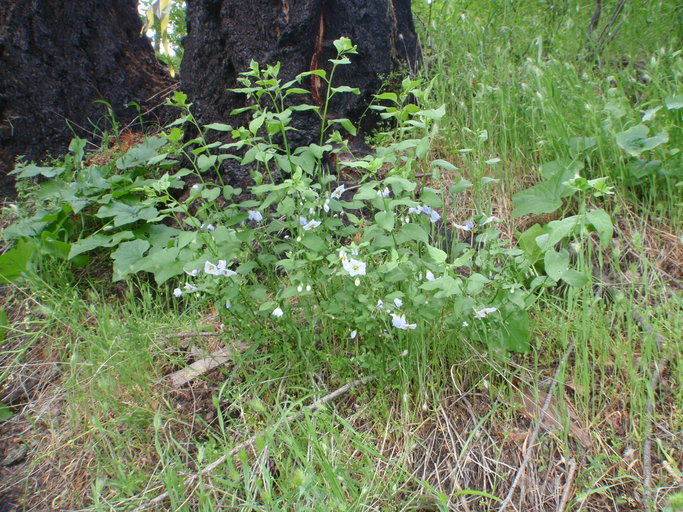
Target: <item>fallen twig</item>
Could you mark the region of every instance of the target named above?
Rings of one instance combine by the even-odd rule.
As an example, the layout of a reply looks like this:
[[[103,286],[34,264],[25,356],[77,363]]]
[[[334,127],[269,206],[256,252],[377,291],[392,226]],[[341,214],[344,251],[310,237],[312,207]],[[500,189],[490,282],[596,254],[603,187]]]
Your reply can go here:
[[[571,491],[576,473],[577,465],[576,461],[572,458],[569,463],[569,469],[562,496],[561,500],[555,512],[564,512],[569,499],[571,495]]]
[[[314,412],[318,410],[326,403],[331,401],[352,389],[366,384],[376,379],[376,375],[371,375],[348,383],[327,395],[307,406],[297,413],[286,417],[285,424],[301,418],[306,410]],[[190,486],[197,478],[208,475],[225,462],[229,458],[234,456],[244,449],[252,445],[256,440],[258,436],[254,435],[235,446],[226,454],[221,456],[198,473],[189,476],[184,483],[186,488]],[[149,508],[152,506],[161,502],[169,496],[168,492],[164,492],[151,500],[135,508],[132,512],[140,512]]]
[[[175,387],[179,387],[185,384],[230,360],[234,353],[244,351],[250,346],[245,343],[238,343],[229,347],[222,348],[212,353],[207,357],[198,360],[186,367],[171,374],[167,378],[171,386]]]
[[[645,437],[643,444],[642,456],[643,474],[643,510],[646,512],[652,509],[653,502],[652,489],[652,462],[651,458],[652,446],[652,426],[654,415],[654,397],[661,378],[661,374],[667,362],[666,356],[662,356],[659,361],[650,379],[650,385],[646,407],[646,414]],[[662,335],[655,331],[652,325],[647,322],[639,313],[634,312],[632,316],[635,321],[639,324],[644,331],[655,336],[655,340],[658,351],[661,355],[663,349],[664,339]]]
[[[570,343],[567,347],[561,361],[559,363],[547,393],[547,395],[532,433],[528,440],[528,447],[524,457],[507,494],[500,506],[498,510],[502,512],[507,509],[526,467],[532,456],[535,442],[547,413],[551,400],[555,386],[557,383],[561,372],[569,356],[573,349],[573,344]]]

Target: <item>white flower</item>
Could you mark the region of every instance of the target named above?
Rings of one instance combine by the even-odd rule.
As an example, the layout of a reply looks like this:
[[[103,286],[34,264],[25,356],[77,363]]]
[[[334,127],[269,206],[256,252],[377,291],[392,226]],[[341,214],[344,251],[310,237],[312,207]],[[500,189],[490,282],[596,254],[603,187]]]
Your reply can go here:
[[[384,304],[382,300],[378,300],[376,306],[377,309],[382,310],[384,309]]]
[[[259,222],[263,220],[263,216],[261,212],[256,210],[250,210],[248,213],[248,219],[255,222]]]
[[[332,192],[331,197],[331,198],[336,199],[340,199],[345,190],[345,185],[340,185]]]
[[[350,339],[355,339],[357,335],[357,331],[355,330],[353,330],[350,334]]]
[[[430,222],[433,223],[437,222],[441,217],[437,211],[433,210],[430,213]]]
[[[452,225],[457,229],[465,231],[471,231],[474,227],[474,223],[471,221],[467,221],[464,225],[460,225],[456,223]]]
[[[410,214],[417,214],[421,213],[421,208],[419,207],[409,207],[408,212]]]
[[[430,271],[426,271],[426,272],[425,276],[428,281],[432,281],[436,279],[435,278],[434,274]]]
[[[306,291],[309,292],[313,289],[312,288],[310,284],[306,286]]]
[[[184,289],[188,292],[194,292],[198,290],[198,287],[195,286],[189,283],[187,283],[184,285]]]
[[[323,210],[327,213],[328,213],[330,209],[329,206],[329,199],[326,199],[326,200],[323,205]]]
[[[357,256],[359,254],[358,249],[353,248],[352,250],[351,248],[351,254],[355,256]]]
[[[272,315],[279,318],[280,317],[282,317],[284,313],[282,309],[279,307],[277,307],[274,311],[273,309]]]
[[[469,325],[470,324],[466,321],[463,321],[462,324],[463,327],[468,327]]]
[[[342,261],[343,268],[349,273],[350,276],[366,275],[366,263],[352,258],[344,258]]]
[[[308,221],[305,217],[301,216],[300,215],[299,222],[301,226],[307,225]]]
[[[387,187],[386,187],[382,190],[378,190],[377,193],[378,197],[381,198],[385,198],[389,196],[390,194],[390,189]]]
[[[303,286],[301,285],[300,284],[297,288],[297,292],[301,293],[303,290]]]
[[[212,231],[215,230],[215,226],[214,226],[211,224],[206,224],[202,223],[200,226],[200,230]]]
[[[475,313],[474,318],[479,319],[481,319],[487,317],[488,315],[497,311],[497,308],[493,307],[487,307],[489,308],[484,308],[480,310]]]
[[[200,273],[200,269],[192,269],[194,270],[184,272],[189,276],[194,277],[195,277]]]
[[[489,223],[498,221],[499,220],[497,217],[493,216],[490,216],[482,222],[481,225],[485,225]]]
[[[310,207],[309,210],[309,214],[311,214],[311,215],[315,212],[315,208],[314,207]]]
[[[316,220],[311,220],[304,225],[303,226],[303,230],[307,231],[315,228],[321,225],[321,222]]]
[[[225,304],[225,308],[228,309],[232,308],[231,307],[231,302],[230,300],[226,300]]]
[[[220,274],[227,277],[231,277],[238,274],[234,271],[226,268],[222,269],[221,268]]]
[[[179,288],[175,288],[173,291],[173,295],[177,298],[179,298],[182,294],[182,290]]]
[[[403,304],[403,303],[402,299],[398,298],[395,298],[393,302],[397,308],[401,308]]]
[[[358,287],[359,285],[360,287],[360,279],[358,278],[356,278],[354,282],[354,285]]]
[[[416,324],[408,324],[406,320],[405,316],[401,315],[400,316],[392,313],[392,324],[395,328],[403,330],[413,330],[416,328]]]
[[[339,260],[343,262],[347,260],[347,254],[345,250],[340,250],[339,253]]]

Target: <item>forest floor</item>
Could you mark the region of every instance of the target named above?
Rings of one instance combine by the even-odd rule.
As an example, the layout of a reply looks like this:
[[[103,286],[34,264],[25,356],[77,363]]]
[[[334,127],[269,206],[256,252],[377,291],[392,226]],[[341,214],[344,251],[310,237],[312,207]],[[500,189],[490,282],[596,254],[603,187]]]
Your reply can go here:
[[[112,284],[111,263],[103,257],[80,269],[48,258],[22,282],[0,286],[0,511],[104,510],[529,511],[683,511],[683,414],[683,178],[681,174],[683,56],[675,2],[658,1],[629,7],[627,22],[587,60],[584,44],[593,3],[583,2],[540,12],[533,2],[500,1],[486,6],[436,0],[414,8],[421,30],[433,106],[447,105],[422,171],[430,171],[429,161],[448,160],[473,184],[489,176],[497,180],[492,186],[473,188],[443,210],[448,223],[461,223],[477,214],[496,216],[505,243],[515,248],[523,231],[576,213],[581,206],[565,197],[559,212],[516,216],[513,195],[543,181],[542,164],[563,159],[581,160],[587,178],[608,177],[614,193],[585,199],[585,204],[607,210],[615,230],[606,247],[592,234],[574,248],[576,264],[591,280],[585,287],[545,289],[529,308],[531,341],[527,352],[495,351],[476,339],[447,337],[442,317],[409,340],[379,349],[372,364],[358,358],[365,340],[331,331],[307,333],[283,329],[269,316],[261,322],[229,321],[213,305],[179,308],[168,287],[138,275]],[[634,155],[625,150],[621,129],[646,123],[653,133],[667,133],[658,147]],[[6,202],[0,220],[3,231],[33,204]],[[446,172],[427,185],[447,191],[453,182]],[[644,175],[639,163],[659,161],[659,171]],[[583,153],[571,149],[591,137],[594,150]],[[0,256],[13,245],[4,240]]]

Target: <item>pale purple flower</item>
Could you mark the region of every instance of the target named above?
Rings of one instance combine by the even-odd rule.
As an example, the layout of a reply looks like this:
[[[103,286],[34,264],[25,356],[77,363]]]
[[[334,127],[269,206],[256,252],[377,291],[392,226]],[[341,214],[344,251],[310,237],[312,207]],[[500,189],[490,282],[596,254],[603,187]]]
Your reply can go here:
[[[263,216],[261,212],[257,210],[250,210],[248,213],[248,219],[255,222],[259,222],[263,220]]]
[[[416,324],[408,324],[404,315],[397,315],[392,313],[392,324],[395,328],[403,330],[413,330],[416,328]]]
[[[473,222],[471,221],[467,221],[464,225],[460,225],[456,223],[453,224],[455,228],[460,230],[467,231],[471,231],[475,226]]]
[[[195,286],[189,283],[187,283],[184,285],[184,289],[188,292],[194,292],[198,290],[198,287]]]
[[[498,308],[492,307],[487,307],[475,312],[474,318],[479,319],[485,318],[486,317],[492,313],[496,312]]]
[[[321,225],[321,222],[313,219],[304,224],[303,226],[303,230],[307,231],[315,228]]]
[[[175,288],[173,291],[173,295],[177,298],[181,297],[182,295],[182,290],[179,288]]]
[[[350,334],[350,339],[355,339],[357,335],[357,331],[355,330],[353,330]]]
[[[384,304],[382,300],[378,300],[376,306],[377,309],[382,310],[384,309]]]
[[[434,274],[430,271],[426,271],[426,272],[425,276],[428,281],[432,281],[436,279],[435,278]]]
[[[184,272],[189,276],[194,277],[195,277],[200,273],[201,269],[192,269],[194,270]]]
[[[390,189],[387,187],[386,187],[382,190],[378,190],[377,193],[378,197],[381,198],[385,198],[389,196],[390,194]]]
[[[284,312],[283,311],[280,307],[277,307],[277,308],[273,310],[272,315],[278,318],[283,316]]]
[[[402,299],[398,298],[395,298],[393,302],[397,308],[401,308],[403,306],[403,302]]]

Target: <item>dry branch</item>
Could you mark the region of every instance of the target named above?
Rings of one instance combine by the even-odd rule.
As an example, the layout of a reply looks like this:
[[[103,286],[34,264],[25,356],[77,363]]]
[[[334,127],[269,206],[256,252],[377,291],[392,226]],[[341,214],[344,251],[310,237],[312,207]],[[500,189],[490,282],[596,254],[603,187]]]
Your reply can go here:
[[[250,346],[245,343],[238,343],[233,346],[222,348],[212,353],[207,357],[198,360],[186,367],[173,373],[167,377],[170,385],[176,388],[180,387],[194,379],[223,364],[230,360],[235,353],[244,351]]]
[[[318,410],[325,404],[346,393],[352,389],[366,384],[376,379],[376,375],[371,375],[348,383],[309,405],[299,412],[286,417],[285,424],[300,419],[306,411],[314,412]],[[227,460],[253,444],[256,440],[258,436],[254,435],[232,448],[229,453],[220,457],[198,473],[189,476],[185,481],[185,488],[189,487],[194,481],[200,477],[210,474]],[[163,501],[169,496],[168,492],[164,492],[151,500],[135,508],[132,512],[140,512],[149,508]]]
[[[511,501],[512,497],[531,458],[534,450],[536,440],[551,402],[552,395],[556,384],[568,358],[573,349],[573,344],[570,343],[567,347],[561,361],[558,365],[543,405],[533,431],[528,441],[528,447],[524,457],[507,494],[500,506],[498,510],[502,512],[507,509]]]

